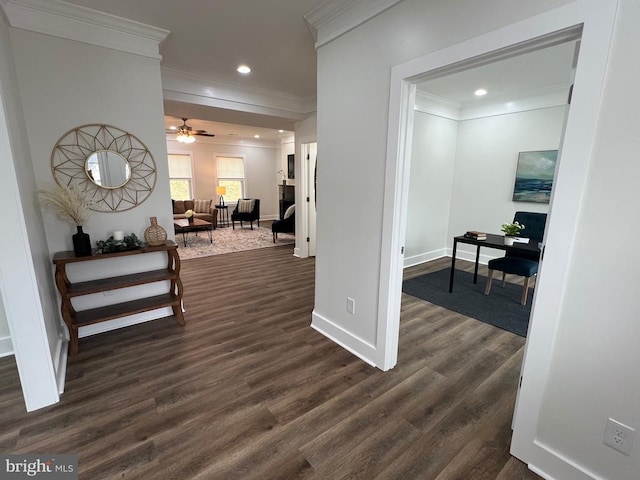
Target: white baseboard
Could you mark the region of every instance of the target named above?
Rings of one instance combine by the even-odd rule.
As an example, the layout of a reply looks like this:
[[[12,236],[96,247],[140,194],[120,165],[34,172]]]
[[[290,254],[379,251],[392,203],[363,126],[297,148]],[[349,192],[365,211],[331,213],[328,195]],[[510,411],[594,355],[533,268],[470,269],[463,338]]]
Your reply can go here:
[[[404,268],[410,267],[431,261],[440,258],[447,256],[447,252],[446,248],[436,250],[409,257],[405,257],[404,262]]]
[[[85,326],[79,328],[78,337],[82,338],[101,333],[125,327],[163,318],[174,315],[171,307],[165,307],[155,310],[141,313],[108,321]]]
[[[404,268],[410,267],[431,261],[443,257],[451,257],[453,252],[452,248],[444,248],[404,258]],[[475,263],[475,251],[469,251],[462,249],[459,246],[456,257],[457,259],[466,260]],[[485,248],[481,252],[479,259],[479,263],[485,265],[492,259],[501,257],[503,254],[492,255],[483,252],[492,251]]]
[[[11,337],[7,336],[8,337],[4,337],[0,338],[0,358],[2,357],[9,356],[14,354],[13,343],[12,345]]]
[[[497,250],[490,250],[486,248],[481,250],[479,260],[479,264],[485,265],[489,263],[487,262],[492,259],[502,257],[504,254],[504,252]],[[469,261],[475,263],[475,251],[468,251],[458,248],[456,258]],[[446,248],[446,256],[451,257],[453,252],[453,248]],[[494,255],[489,255],[484,252],[491,251],[502,252]]]
[[[317,313],[313,310],[312,315],[312,322],[311,327],[323,335],[353,354],[371,366],[376,367],[375,359],[376,357],[376,347],[366,342]]]
[[[598,475],[583,466],[578,464],[553,448],[535,439],[531,451],[531,461],[527,464],[530,470],[547,480],[606,480],[605,478]]]

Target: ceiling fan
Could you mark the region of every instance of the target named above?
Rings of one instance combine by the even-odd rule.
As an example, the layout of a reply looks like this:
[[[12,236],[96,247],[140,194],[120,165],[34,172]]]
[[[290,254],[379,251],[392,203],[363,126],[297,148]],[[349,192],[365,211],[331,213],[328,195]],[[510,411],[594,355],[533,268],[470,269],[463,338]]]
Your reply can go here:
[[[193,130],[192,127],[186,124],[187,118],[181,118],[184,124],[180,126],[175,130],[167,130],[167,133],[176,133],[176,140],[181,143],[191,143],[195,142],[195,136],[203,136],[212,137],[216,136],[204,130]]]

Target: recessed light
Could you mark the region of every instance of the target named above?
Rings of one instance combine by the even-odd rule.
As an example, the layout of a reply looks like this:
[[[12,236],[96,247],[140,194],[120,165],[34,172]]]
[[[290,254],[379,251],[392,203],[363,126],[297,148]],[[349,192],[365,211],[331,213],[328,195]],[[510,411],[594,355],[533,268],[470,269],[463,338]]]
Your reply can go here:
[[[257,134],[253,136],[255,137],[253,138],[259,139],[260,137],[261,136]]]
[[[251,70],[249,66],[245,65],[240,65],[239,67],[238,65],[237,71],[242,74],[247,74],[251,72]]]
[[[277,131],[280,133],[284,133],[284,130],[281,129]]]
[[[173,131],[177,130],[177,127],[172,125],[172,126],[169,127],[169,129]]]
[[[476,96],[483,96],[487,94],[487,91],[485,89],[481,88],[474,92]]]

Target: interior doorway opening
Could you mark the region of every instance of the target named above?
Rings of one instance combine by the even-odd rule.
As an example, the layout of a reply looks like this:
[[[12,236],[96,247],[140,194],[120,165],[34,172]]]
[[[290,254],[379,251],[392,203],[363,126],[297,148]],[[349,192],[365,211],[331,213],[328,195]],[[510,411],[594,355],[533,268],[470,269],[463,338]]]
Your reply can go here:
[[[517,43],[488,50],[466,57],[460,48],[454,47],[425,57],[422,62],[425,68],[421,71],[415,62],[394,68],[391,91],[390,118],[396,117],[398,126],[389,130],[388,161],[390,154],[397,163],[387,161],[387,187],[393,198],[385,201],[385,224],[383,236],[383,260],[381,279],[381,293],[379,303],[381,323],[378,333],[379,361],[384,371],[396,365],[397,357],[402,278],[402,273],[405,266],[405,246],[409,201],[411,160],[414,138],[415,113],[418,95],[418,85],[447,85],[450,77],[468,77],[476,69],[489,69],[492,65],[565,44],[575,44],[581,38],[582,30],[580,25]],[[485,105],[478,109],[464,109],[460,103],[451,108],[453,103],[441,97],[425,92],[430,104],[427,109],[434,118],[453,120],[454,123],[480,115],[495,118],[497,113]],[[440,229],[440,245],[452,238],[449,232],[467,229],[468,224],[464,218],[460,227],[453,222]],[[451,252],[445,247],[426,256],[437,258]],[[500,108],[507,109],[514,108],[513,102],[507,101]],[[449,189],[453,183],[454,168],[449,171]],[[457,154],[455,146],[448,154],[454,158]],[[447,55],[458,59],[446,64]],[[480,203],[477,198],[469,197],[469,202]],[[450,218],[450,212],[445,208],[445,218]],[[566,124],[566,113],[562,118],[562,124]],[[561,137],[558,142],[560,150],[563,142]],[[567,83],[574,75],[567,74]],[[475,52],[476,48],[469,47],[469,52]],[[512,204],[508,208],[512,217]],[[566,101],[566,90],[563,95]],[[497,43],[503,43],[500,38]]]

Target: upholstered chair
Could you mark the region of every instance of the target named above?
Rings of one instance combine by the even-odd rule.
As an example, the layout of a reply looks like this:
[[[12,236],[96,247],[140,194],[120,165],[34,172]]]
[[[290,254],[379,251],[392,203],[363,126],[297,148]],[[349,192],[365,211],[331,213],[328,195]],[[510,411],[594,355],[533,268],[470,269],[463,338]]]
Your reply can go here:
[[[502,271],[502,288],[505,284],[506,273],[524,277],[523,288],[521,299],[521,304],[526,305],[529,286],[531,278],[537,274],[539,263],[539,253],[528,251],[521,251],[516,248],[507,250],[505,257],[490,260],[488,263],[488,273],[485,291],[486,296],[490,293],[494,270]],[[534,242],[542,242],[545,228],[547,215],[543,213],[527,212],[518,211],[514,216],[514,220],[526,226],[520,236],[529,238]]]
[[[234,230],[236,221],[240,222],[240,226],[243,227],[243,222],[250,222],[251,228],[253,231],[253,222],[256,221],[259,228],[260,224],[259,222],[260,218],[260,199],[239,199],[237,204],[231,215],[232,225]]]
[[[295,234],[295,205],[291,205],[285,212],[282,220],[273,221],[272,228],[273,241],[275,244],[277,237],[278,233],[286,233]]]

